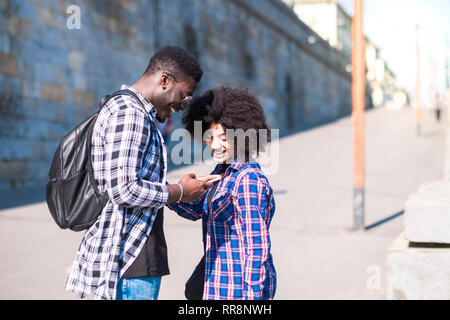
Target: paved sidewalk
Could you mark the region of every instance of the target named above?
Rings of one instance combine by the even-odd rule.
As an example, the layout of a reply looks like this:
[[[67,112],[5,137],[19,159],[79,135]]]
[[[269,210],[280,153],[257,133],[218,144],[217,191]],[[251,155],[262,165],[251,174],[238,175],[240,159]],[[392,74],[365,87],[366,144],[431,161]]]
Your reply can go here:
[[[403,228],[403,215],[366,231],[349,231],[352,224],[352,118],[345,118],[330,124],[284,138],[280,142],[280,171],[268,177],[274,189],[277,209],[271,227],[272,251],[278,275],[277,299],[383,299],[386,279],[385,261],[387,248]],[[402,210],[409,194],[416,191],[420,184],[442,178],[444,170],[445,123],[436,124],[428,110],[423,112],[424,123],[421,138],[415,135],[414,111],[410,109],[391,111],[381,109],[368,112],[366,118],[366,225],[370,225]],[[75,295],[63,291],[67,269],[72,262],[82,234],[58,229],[51,219],[44,202],[0,211],[0,252],[2,259],[0,266],[0,299],[76,299]],[[171,275],[163,278],[160,299],[184,299],[184,283],[202,255],[200,222],[192,222],[181,218],[167,209],[165,213],[165,226]],[[171,171],[167,179],[174,183],[184,173],[207,174],[213,164],[202,164]],[[378,270],[381,287],[376,287]]]

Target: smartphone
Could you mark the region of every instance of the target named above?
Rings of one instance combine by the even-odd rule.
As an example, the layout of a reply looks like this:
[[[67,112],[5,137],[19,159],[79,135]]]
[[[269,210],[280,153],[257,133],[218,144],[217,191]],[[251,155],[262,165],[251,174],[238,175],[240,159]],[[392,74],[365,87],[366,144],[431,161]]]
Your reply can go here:
[[[215,174],[217,175],[212,175],[197,177],[197,179],[205,182],[215,182],[220,180],[221,179],[221,175],[219,175]]]

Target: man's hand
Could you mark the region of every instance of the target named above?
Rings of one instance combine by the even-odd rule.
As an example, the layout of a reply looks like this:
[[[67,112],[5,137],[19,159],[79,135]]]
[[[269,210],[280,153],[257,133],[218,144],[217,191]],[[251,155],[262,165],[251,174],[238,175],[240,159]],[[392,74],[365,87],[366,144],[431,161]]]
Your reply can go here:
[[[187,174],[182,177],[178,183],[182,185],[183,189],[183,195],[180,201],[186,202],[190,202],[199,199],[206,190],[212,186],[212,183],[202,181],[197,179],[195,174]]]
[[[212,186],[212,183],[196,179],[196,174],[185,174],[180,180],[177,184],[169,184],[168,186],[169,194],[168,203],[175,202],[179,200],[181,195],[181,190],[180,185],[182,186],[183,192],[181,199],[181,201],[186,202],[191,202],[200,198],[206,190]]]

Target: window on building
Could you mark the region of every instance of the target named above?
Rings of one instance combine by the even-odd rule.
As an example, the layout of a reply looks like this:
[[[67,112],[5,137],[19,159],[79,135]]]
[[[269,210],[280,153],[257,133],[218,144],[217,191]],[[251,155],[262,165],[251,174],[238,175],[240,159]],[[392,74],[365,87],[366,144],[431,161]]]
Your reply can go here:
[[[246,53],[245,52],[243,59],[244,69],[245,77],[248,79],[253,79],[255,75],[255,69],[253,57],[250,54]]]
[[[294,107],[293,102],[294,104],[293,97],[293,91],[292,76],[288,73],[285,77],[285,85],[286,105],[286,120],[287,128],[289,129],[293,129],[294,125],[294,111],[293,109]]]
[[[192,53],[198,60],[199,56],[199,52],[195,30],[189,25],[185,25],[184,30],[184,41],[185,49]]]

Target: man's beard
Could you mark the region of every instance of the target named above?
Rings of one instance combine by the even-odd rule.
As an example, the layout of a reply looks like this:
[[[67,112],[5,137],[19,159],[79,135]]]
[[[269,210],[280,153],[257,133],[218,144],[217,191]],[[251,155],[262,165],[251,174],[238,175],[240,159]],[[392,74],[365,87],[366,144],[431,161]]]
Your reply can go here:
[[[170,97],[173,90],[173,88],[172,88],[162,94],[157,98],[154,101],[154,105],[157,111],[159,110],[162,111],[168,111],[170,108],[174,103],[170,101],[169,100],[169,96]],[[162,119],[157,113],[156,116],[157,122],[164,123],[166,119]]]

